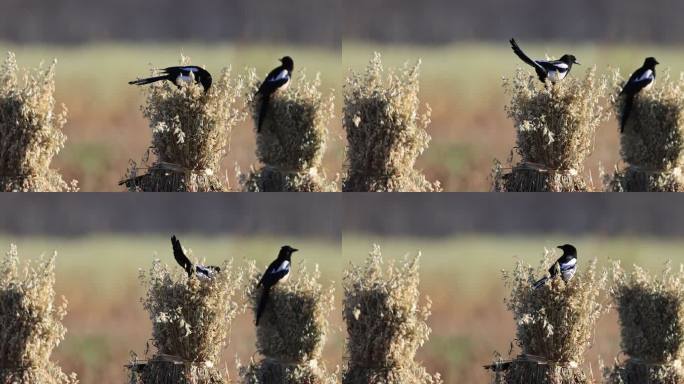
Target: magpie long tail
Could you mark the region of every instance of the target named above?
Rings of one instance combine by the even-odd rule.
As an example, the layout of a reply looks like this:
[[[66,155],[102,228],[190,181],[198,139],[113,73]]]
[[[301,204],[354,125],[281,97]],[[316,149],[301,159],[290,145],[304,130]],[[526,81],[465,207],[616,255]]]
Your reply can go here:
[[[625,126],[631,113],[632,107],[633,107],[634,95],[627,94],[626,96],[625,94],[625,102],[622,113],[620,127],[620,132],[623,133],[624,131]]]
[[[168,75],[163,75],[165,76],[159,76],[141,79],[136,80],[132,81],[129,82],[130,85],[144,85],[168,79]]]
[[[533,288],[536,289],[537,289],[543,286],[548,279],[548,277],[544,277],[533,284]]]
[[[510,41],[511,47],[516,55],[524,62],[529,65],[535,68],[537,68],[537,64],[529,57],[524,53],[515,40],[516,39],[511,39]]]
[[[267,95],[262,95],[261,104],[258,118],[257,129],[257,133],[261,132],[262,125],[268,111],[270,102],[270,97]]]
[[[261,317],[268,301],[268,300],[270,293],[270,288],[269,288],[265,286],[263,290],[262,289],[262,294],[257,308],[256,319],[256,325],[258,326]]]

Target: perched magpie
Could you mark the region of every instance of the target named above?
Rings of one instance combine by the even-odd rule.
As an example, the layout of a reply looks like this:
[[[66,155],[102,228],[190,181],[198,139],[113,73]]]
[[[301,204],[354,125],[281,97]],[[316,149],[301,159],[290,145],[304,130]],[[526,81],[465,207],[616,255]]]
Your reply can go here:
[[[280,90],[285,90],[289,86],[294,66],[293,58],[286,56],[280,59],[281,65],[271,71],[262,83],[254,96],[261,96],[261,105],[257,125],[257,132],[261,131],[262,124],[268,110],[270,97],[272,94]]]
[[[286,281],[289,275],[291,267],[291,255],[299,250],[286,245],[281,248],[277,257],[269,266],[258,283],[257,287],[263,286],[263,291],[257,308],[256,321],[257,327],[267,303],[269,296],[271,287],[281,281]]]
[[[174,235],[171,239],[174,255],[174,257],[177,262],[187,273],[189,278],[193,276],[193,270],[197,277],[207,279],[211,279],[216,273],[220,272],[220,268],[216,266],[193,265],[192,263],[185,254],[179,240]]]
[[[176,66],[174,67],[169,67],[161,70],[162,75],[158,76],[130,81],[129,84],[134,85],[144,85],[166,80],[170,81],[179,87],[185,83],[189,83],[193,81],[203,86],[205,92],[208,91],[212,84],[212,78],[210,73],[201,67],[193,66]]]
[[[577,256],[577,252],[574,246],[567,244],[556,247],[563,250],[563,255],[548,269],[549,276],[546,276],[534,283],[533,287],[537,289],[543,286],[546,282],[548,280],[557,276],[559,271],[563,280],[566,281],[570,280],[574,275],[576,271]]]
[[[649,90],[653,85],[656,78],[656,72],[655,68],[659,63],[654,57],[649,57],[645,59],[643,66],[636,70],[625,84],[620,94],[621,95],[625,94],[625,101],[620,126],[621,132],[624,132],[624,128],[630,114],[633,105],[634,97],[637,94],[642,90]]]
[[[580,65],[575,56],[568,54],[563,55],[559,60],[548,61],[540,60],[533,60],[526,55],[521,49],[516,42],[514,38],[509,41],[515,54],[524,62],[534,68],[540,81],[544,82],[548,79],[554,83],[564,79],[571,71],[573,64]]]

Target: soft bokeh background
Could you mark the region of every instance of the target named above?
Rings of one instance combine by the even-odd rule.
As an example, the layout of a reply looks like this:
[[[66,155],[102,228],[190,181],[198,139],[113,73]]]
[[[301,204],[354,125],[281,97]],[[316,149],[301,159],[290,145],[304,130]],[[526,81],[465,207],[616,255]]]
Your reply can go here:
[[[670,68],[675,79],[684,69],[684,58],[681,47],[684,37],[677,15],[684,9],[684,4],[671,0],[658,0],[650,2],[609,0],[561,2],[552,4],[541,0],[502,1],[428,0],[418,2],[406,0],[350,0],[345,3],[345,22],[343,28],[343,68],[361,69],[375,51],[382,53],[388,66],[396,66],[422,58],[422,100],[433,108],[433,121],[428,131],[434,137],[430,147],[418,162],[417,167],[424,169],[430,179],[440,179],[447,191],[488,191],[491,187],[490,172],[495,158],[505,163],[515,145],[515,129],[503,110],[508,100],[501,87],[502,77],[512,77],[516,68],[526,66],[511,51],[507,40],[515,36],[525,52],[534,58],[559,57],[565,53],[574,53],[583,65],[572,70],[579,77],[589,66],[596,65],[600,73],[608,72],[608,66],[620,68],[622,73],[627,75],[640,66],[646,56],[656,56],[661,63],[659,71]],[[601,189],[600,164],[609,172],[620,161],[617,122],[612,118],[598,131],[593,155],[587,160],[586,175],[597,189]]]
[[[489,376],[481,367],[492,359],[495,350],[506,356],[514,339],[514,321],[502,302],[507,295],[499,271],[512,268],[518,257],[536,266],[545,250],[567,242],[578,246],[581,267],[596,257],[602,267],[619,258],[628,269],[634,262],[657,273],[667,260],[684,263],[684,205],[679,195],[598,194],[566,195],[504,194],[235,194],[219,195],[49,194],[41,195],[4,195],[0,202],[0,249],[16,242],[21,258],[31,258],[57,250],[57,294],[68,298],[67,336],[52,356],[69,372],[75,371],[83,383],[124,383],[131,350],[144,357],[151,334],[151,323],[139,300],[142,294],[137,271],[150,267],[155,257],[175,266],[168,237],[175,233],[193,254],[215,264],[232,257],[239,262],[253,260],[263,269],[273,259],[280,245],[289,244],[300,249],[294,263],[319,264],[323,283],[336,286],[335,308],[330,316],[332,330],[325,347],[324,361],[331,370],[343,362],[345,331],[341,310],[343,269],[351,262],[361,263],[375,243],[381,246],[386,259],[421,253],[421,292],[433,300],[432,335],[417,356],[432,372],[440,372],[447,383],[489,383]],[[234,378],[236,357],[244,362],[255,355],[255,332],[251,312],[238,316],[222,362]],[[610,363],[619,351],[619,329],[614,312],[602,317],[585,366],[598,376],[599,357]]]

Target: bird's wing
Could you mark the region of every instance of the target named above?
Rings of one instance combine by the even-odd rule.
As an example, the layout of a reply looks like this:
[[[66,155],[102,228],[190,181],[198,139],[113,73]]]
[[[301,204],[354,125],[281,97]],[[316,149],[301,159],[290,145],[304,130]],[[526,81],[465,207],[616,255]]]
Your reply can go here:
[[[185,254],[180,242],[174,235],[171,240],[173,248],[174,256],[175,259],[180,266],[190,273],[192,272],[192,263]]]
[[[648,69],[645,70],[642,68],[633,73],[625,84],[621,93],[635,93],[647,86],[655,80],[655,76],[652,70]]]
[[[518,45],[514,38],[510,40],[511,47],[516,55],[524,62],[533,67],[537,70],[541,70],[545,72],[548,71],[544,67],[540,65],[540,62],[533,60],[524,53]]]
[[[562,271],[566,271],[575,268],[577,260],[576,258],[571,258],[570,260],[563,262],[559,262],[561,272]]]

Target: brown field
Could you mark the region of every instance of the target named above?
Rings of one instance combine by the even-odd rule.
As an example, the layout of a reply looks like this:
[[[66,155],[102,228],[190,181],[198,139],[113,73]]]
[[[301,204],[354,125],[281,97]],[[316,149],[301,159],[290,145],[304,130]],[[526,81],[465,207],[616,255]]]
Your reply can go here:
[[[254,237],[205,237],[180,235],[184,245],[192,249],[194,254],[216,263],[232,256],[237,260],[257,260],[261,269],[270,261],[279,246],[287,242],[301,249],[300,259],[321,265],[322,281],[336,285],[336,307],[331,316],[332,332],[325,348],[323,359],[332,371],[343,360],[345,331],[342,322],[340,285],[343,269],[349,261],[360,262],[375,243],[381,244],[384,258],[396,258],[422,250],[421,291],[433,300],[432,315],[428,322],[434,331],[417,356],[431,372],[440,372],[447,383],[488,383],[488,376],[481,366],[491,359],[496,350],[507,356],[514,334],[514,324],[502,301],[506,294],[500,276],[500,269],[512,269],[516,255],[534,265],[539,261],[544,246],[551,247],[568,239],[562,236],[521,237],[466,236],[440,239],[412,238],[370,238],[366,236],[345,235],[341,255],[339,243],[309,239],[258,238]],[[122,383],[125,379],[124,365],[133,351],[143,357],[151,330],[150,322],[140,302],[142,290],[137,280],[138,268],[148,268],[155,254],[172,264],[168,238],[160,236],[136,237],[102,236],[68,239],[46,238],[11,238],[0,235],[0,244],[18,243],[20,257],[32,257],[58,249],[56,294],[66,296],[70,304],[65,322],[68,330],[66,339],[56,350],[54,356],[66,372],[76,371],[82,383]],[[675,262],[684,262],[678,255],[683,244],[677,240],[590,237],[573,240],[580,251],[580,263],[596,256],[602,266],[607,266],[610,258],[620,258],[626,268],[635,263],[656,271],[671,256]],[[593,346],[590,350],[586,368],[598,375],[598,355],[609,364],[619,350],[619,332],[615,313],[611,312],[599,321]],[[237,317],[230,342],[223,355],[224,366],[234,375],[236,356],[244,362],[255,354],[255,333],[250,314]]]

